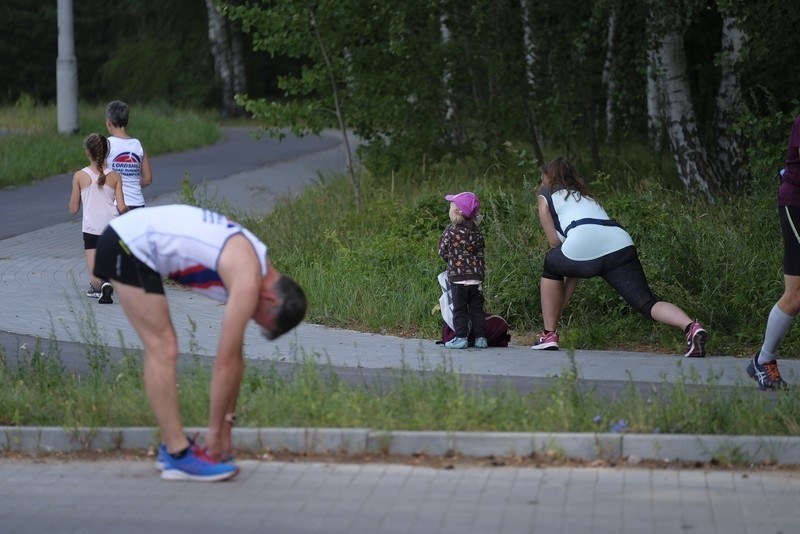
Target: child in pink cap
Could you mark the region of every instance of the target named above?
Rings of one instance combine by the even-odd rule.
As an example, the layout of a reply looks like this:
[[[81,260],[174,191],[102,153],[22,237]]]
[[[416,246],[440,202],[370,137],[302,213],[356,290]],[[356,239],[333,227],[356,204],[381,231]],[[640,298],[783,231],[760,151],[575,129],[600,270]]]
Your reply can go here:
[[[486,327],[482,284],[485,274],[484,250],[485,245],[483,236],[475,221],[480,205],[478,197],[473,192],[462,192],[455,195],[447,195],[444,199],[450,202],[449,217],[452,223],[446,227],[440,239],[438,253],[447,264],[447,275],[452,287],[453,313],[454,329],[457,336],[445,343],[446,348],[457,349],[467,348],[470,328],[475,336],[475,348],[486,348],[488,344],[486,336]]]

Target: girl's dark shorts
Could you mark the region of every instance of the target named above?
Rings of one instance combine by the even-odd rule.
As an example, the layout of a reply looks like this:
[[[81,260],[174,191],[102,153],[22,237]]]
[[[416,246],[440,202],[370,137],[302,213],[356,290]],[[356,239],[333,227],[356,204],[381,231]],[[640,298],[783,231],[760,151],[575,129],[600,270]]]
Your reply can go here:
[[[119,236],[109,225],[97,241],[94,274],[97,278],[114,280],[123,284],[141,288],[148,293],[165,294],[161,275],[133,255]]]
[[[84,232],[83,234],[84,250],[96,249],[97,242],[100,236],[98,235],[88,233]]]

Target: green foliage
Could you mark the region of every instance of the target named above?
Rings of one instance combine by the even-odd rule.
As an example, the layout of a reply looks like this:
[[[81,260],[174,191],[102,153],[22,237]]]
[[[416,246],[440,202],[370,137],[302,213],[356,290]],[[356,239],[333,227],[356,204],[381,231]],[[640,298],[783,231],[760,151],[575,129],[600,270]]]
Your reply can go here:
[[[107,135],[105,124],[105,105],[97,106],[82,105],[79,111],[80,131],[84,133],[79,136],[67,136],[56,132],[56,110],[54,106],[31,108],[27,104],[9,108],[0,108],[0,130],[6,129],[13,133],[3,137],[0,143],[0,187],[28,184],[37,180],[63,173],[71,173],[87,165],[83,144],[84,136],[93,131]],[[220,138],[219,130],[211,114],[177,109],[165,105],[155,106],[133,106],[128,133],[140,138],[150,156],[190,149],[211,144]],[[69,187],[65,185],[65,198],[68,198]]]
[[[369,175],[364,178],[365,213],[356,214],[343,179],[307,189],[298,199],[246,224],[270,244],[273,262],[300,282],[310,298],[309,321],[319,324],[437,339],[442,320],[434,308],[441,293],[435,277],[445,266],[437,255],[438,240],[448,221],[444,194],[466,190],[476,191],[482,203],[480,224],[487,243],[486,309],[508,318],[516,341],[523,341],[541,328],[539,281],[546,246],[536,210],[537,164],[511,147],[480,174],[474,172],[479,162],[442,164],[407,170],[388,176]],[[690,203],[685,193],[658,185],[663,179],[638,173],[628,165],[641,156],[635,146],[629,154],[616,154],[617,165],[608,173],[593,176],[592,189],[611,215],[620,221],[632,235],[651,286],[658,298],[674,303],[705,324],[711,335],[711,354],[751,354],[760,342],[767,313],[782,291],[782,251],[774,201],[774,186],[762,187],[747,198],[709,205]],[[581,282],[560,326],[565,341],[577,348],[629,348],[682,353],[684,340],[681,331],[650,321],[633,310],[599,278]],[[790,334],[781,350],[788,356],[800,349],[800,339]],[[645,168],[659,168],[652,160]]]

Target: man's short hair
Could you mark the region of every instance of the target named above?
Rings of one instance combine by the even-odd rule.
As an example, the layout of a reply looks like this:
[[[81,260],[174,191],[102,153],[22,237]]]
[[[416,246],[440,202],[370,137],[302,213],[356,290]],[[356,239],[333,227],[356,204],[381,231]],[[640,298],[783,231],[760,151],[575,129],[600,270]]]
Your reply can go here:
[[[265,335],[268,339],[273,340],[277,338],[296,327],[304,318],[307,310],[307,302],[306,297],[301,287],[294,280],[287,276],[282,276],[275,283],[275,290],[281,301],[275,320],[275,329],[269,332],[265,331]]]
[[[117,100],[108,103],[106,110],[106,119],[115,127],[127,127],[129,120],[129,106],[124,102]]]

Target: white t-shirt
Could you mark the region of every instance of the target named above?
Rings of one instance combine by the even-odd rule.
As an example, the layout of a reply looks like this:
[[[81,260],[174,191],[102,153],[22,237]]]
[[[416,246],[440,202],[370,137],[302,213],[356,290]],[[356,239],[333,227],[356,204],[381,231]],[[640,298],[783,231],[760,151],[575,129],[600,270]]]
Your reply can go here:
[[[611,253],[633,245],[632,239],[626,230],[618,226],[605,226],[601,224],[583,224],[572,227],[565,236],[562,232],[566,230],[572,222],[582,219],[612,220],[602,206],[594,199],[582,196],[576,192],[565,195],[566,190],[562,189],[550,194],[557,217],[556,224],[557,234],[562,243],[561,250],[567,258],[577,261],[585,261],[599,258]],[[546,199],[548,195],[540,195]]]
[[[144,150],[139,140],[135,138],[122,138],[114,136],[108,137],[110,149],[107,159],[107,165],[122,176],[123,192],[126,204],[130,207],[140,207],[146,204],[142,193],[141,182],[141,172],[144,155]]]
[[[209,297],[223,302],[227,302],[228,294],[217,271],[220,252],[230,237],[241,234],[250,241],[261,263],[262,277],[267,271],[266,256],[268,247],[249,231],[223,215],[206,209],[185,205],[166,205],[133,210],[113,220],[111,225],[133,255],[158,273]]]

